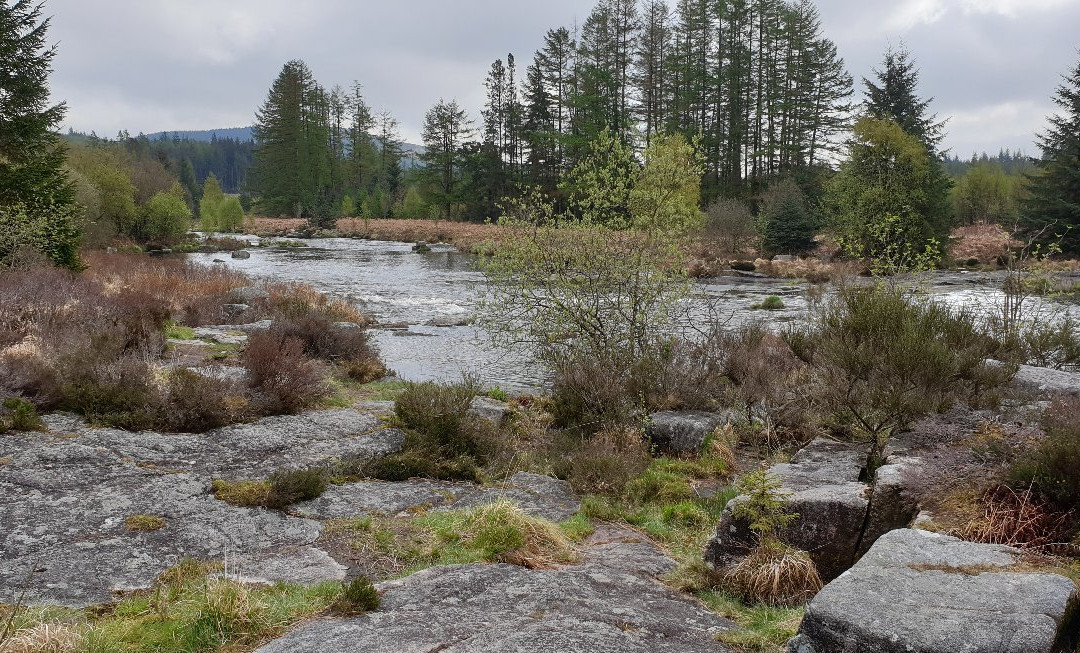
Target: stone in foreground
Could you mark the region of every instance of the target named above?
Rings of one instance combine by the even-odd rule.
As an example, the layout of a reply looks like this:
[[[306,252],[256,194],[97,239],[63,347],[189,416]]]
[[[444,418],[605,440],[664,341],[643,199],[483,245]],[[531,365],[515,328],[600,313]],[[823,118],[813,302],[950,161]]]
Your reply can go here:
[[[1063,653],[1074,651],[1080,631],[1080,595],[1075,584],[1064,576],[1015,570],[1021,552],[1010,547],[966,542],[950,537],[918,530],[900,529],[886,533],[854,567],[827,586],[810,602],[798,635],[788,643],[788,653]]]
[[[666,453],[677,455],[696,454],[701,451],[707,438],[719,427],[732,421],[732,415],[725,413],[714,413],[695,411],[666,411],[649,415],[646,434],[655,447]]]
[[[726,650],[716,639],[719,634],[735,627],[733,623],[714,614],[662,584],[653,576],[672,569],[672,561],[631,531],[603,531],[595,535],[582,564],[546,570],[532,570],[505,564],[479,564],[433,568],[401,580],[378,584],[382,597],[381,610],[354,618],[320,620],[304,626],[258,650],[262,653],[429,653],[527,653],[555,651],[562,653],[722,653]]]
[[[798,513],[798,518],[782,531],[782,538],[791,545],[809,552],[824,580],[831,580],[854,564],[869,504],[867,485],[859,481],[867,460],[867,447],[819,439],[814,441],[793,457],[791,463],[774,465],[769,472],[782,482],[782,491],[787,493],[791,510]],[[746,498],[741,496],[730,501],[723,511],[716,533],[706,547],[705,559],[714,569],[725,569],[735,564],[754,547],[755,539],[746,520],[734,518],[733,509]]]

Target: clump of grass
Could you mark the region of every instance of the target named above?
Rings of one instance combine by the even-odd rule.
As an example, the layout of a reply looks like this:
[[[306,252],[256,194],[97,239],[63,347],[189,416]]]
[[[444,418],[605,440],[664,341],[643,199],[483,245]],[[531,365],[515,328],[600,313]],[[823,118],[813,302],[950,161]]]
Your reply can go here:
[[[786,642],[796,635],[804,613],[804,608],[786,608],[770,606],[747,606],[734,596],[717,591],[704,591],[697,595],[708,608],[722,616],[736,622],[741,628],[737,630],[723,633],[720,637],[720,641],[746,653],[773,653],[784,650]]]
[[[174,321],[167,321],[164,326],[164,335],[166,339],[183,340],[194,340],[196,337],[194,329],[190,327],[181,325]]]
[[[12,617],[13,631],[0,646],[3,653],[74,653],[128,651],[186,651],[192,653],[250,650],[283,633],[293,624],[324,612],[345,592],[340,584],[332,582],[306,587],[281,584],[270,587],[246,586],[232,580],[210,576],[221,566],[186,561],[162,575],[151,590],[134,594],[105,611],[86,611],[43,609],[19,609]]]
[[[211,488],[216,498],[232,505],[242,507],[254,507],[265,506],[268,498],[272,491],[272,487],[269,481],[228,481],[220,479],[212,480]]]
[[[128,516],[125,521],[125,525],[130,531],[141,532],[151,532],[159,530],[166,526],[166,520],[162,517],[153,515],[141,514]]]
[[[784,310],[785,305],[781,297],[774,295],[769,295],[760,303],[754,306],[753,308],[763,310]]]
[[[450,512],[431,512],[410,518],[366,518],[331,523],[327,529],[328,536],[342,536],[347,544],[372,566],[372,572],[388,577],[406,575],[436,565],[488,562],[502,562],[536,568],[577,561],[572,539],[586,537],[592,526],[583,518],[575,519],[560,525],[527,515],[513,502],[501,500],[469,510]]]
[[[748,603],[790,607],[803,604],[815,595],[824,586],[815,565],[806,552],[772,542],[764,542],[756,547],[749,555],[724,574],[724,586]]]
[[[334,613],[348,616],[361,614],[380,609],[380,597],[373,584],[369,578],[362,576],[355,579],[343,587],[341,593],[335,602],[331,605],[331,609]]]
[[[509,401],[509,396],[503,389],[498,386],[495,386],[487,390],[486,396],[492,399],[505,402]]]

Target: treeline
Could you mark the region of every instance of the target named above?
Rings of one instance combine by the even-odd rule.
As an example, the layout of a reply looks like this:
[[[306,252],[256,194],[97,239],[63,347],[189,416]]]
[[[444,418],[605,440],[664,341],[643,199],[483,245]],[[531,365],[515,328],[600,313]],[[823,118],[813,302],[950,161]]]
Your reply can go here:
[[[115,140],[99,138],[95,133],[85,134],[69,131],[65,139],[73,143],[93,146],[109,143],[119,143],[135,156],[152,158],[162,162],[180,177],[185,188],[198,200],[198,190],[210,175],[215,175],[225,193],[240,194],[246,192],[247,178],[254,156],[255,145],[253,141],[214,137],[208,142],[180,138],[163,133],[156,138],[150,138],[143,134],[132,137],[126,130],[118,133]]]

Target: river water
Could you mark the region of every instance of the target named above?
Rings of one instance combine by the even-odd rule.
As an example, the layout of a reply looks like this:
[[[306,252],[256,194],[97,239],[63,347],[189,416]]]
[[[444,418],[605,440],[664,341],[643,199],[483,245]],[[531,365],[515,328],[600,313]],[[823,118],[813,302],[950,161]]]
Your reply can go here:
[[[512,391],[532,390],[544,385],[543,371],[523,350],[509,351],[494,349],[483,330],[469,323],[483,288],[483,276],[474,269],[474,257],[445,245],[432,245],[430,253],[415,253],[409,243],[336,238],[308,240],[306,248],[252,248],[250,259],[231,259],[227,253],[187,255],[194,261],[208,265],[224,265],[260,279],[307,283],[328,294],[351,302],[380,323],[372,332],[386,366],[408,380],[457,380],[465,373],[475,374],[482,382]],[[721,309],[719,315],[733,325],[758,320],[777,323],[806,319],[809,307],[806,282],[763,278],[723,277],[699,282],[696,289]],[[1001,273],[951,272],[932,275],[925,290],[952,305],[992,312],[1002,301]],[[752,308],[770,295],[780,296],[785,304],[782,310],[764,311]],[[1076,307],[1069,308],[1079,318]]]

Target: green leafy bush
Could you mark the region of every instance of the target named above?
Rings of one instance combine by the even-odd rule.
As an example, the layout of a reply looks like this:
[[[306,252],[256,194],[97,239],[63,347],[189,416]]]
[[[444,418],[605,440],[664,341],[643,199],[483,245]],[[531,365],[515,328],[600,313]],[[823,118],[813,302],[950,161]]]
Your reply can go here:
[[[1007,382],[1013,370],[986,364],[999,348],[972,311],[955,311],[938,301],[907,295],[896,289],[880,286],[844,289],[832,300],[804,334],[788,339],[799,355],[812,365],[818,398],[831,411],[840,429],[848,429],[853,436],[871,440],[878,454],[889,436],[922,415],[946,410],[959,400],[975,407],[994,403],[998,390]]]

